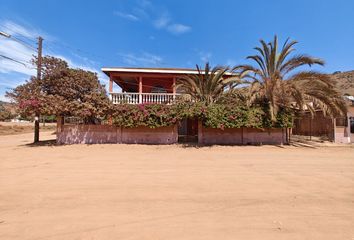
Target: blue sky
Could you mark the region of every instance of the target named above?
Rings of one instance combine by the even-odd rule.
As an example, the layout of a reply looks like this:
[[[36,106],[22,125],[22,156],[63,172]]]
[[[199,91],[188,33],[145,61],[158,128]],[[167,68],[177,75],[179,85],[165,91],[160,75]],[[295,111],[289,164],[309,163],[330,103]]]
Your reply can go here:
[[[0,7],[0,31],[7,32],[35,46],[35,38],[39,35],[44,37],[44,53],[64,58],[73,67],[79,67],[98,72],[101,81],[107,84],[107,78],[99,71],[102,66],[161,67],[193,67],[197,64],[204,64],[207,60],[212,64],[234,65],[248,62],[244,58],[254,53],[253,49],[261,38],[269,41],[276,33],[283,42],[288,37],[299,41],[297,53],[304,53],[323,58],[327,65],[319,70],[326,72],[354,70],[354,0],[312,0],[282,1],[278,0],[190,1],[182,0],[166,1],[142,0],[70,1],[62,0],[58,1],[36,0],[29,1],[1,0]],[[28,62],[33,50],[13,41],[0,36],[0,54],[25,62],[26,66],[0,58],[0,99],[4,99],[4,92],[28,79],[35,71]]]

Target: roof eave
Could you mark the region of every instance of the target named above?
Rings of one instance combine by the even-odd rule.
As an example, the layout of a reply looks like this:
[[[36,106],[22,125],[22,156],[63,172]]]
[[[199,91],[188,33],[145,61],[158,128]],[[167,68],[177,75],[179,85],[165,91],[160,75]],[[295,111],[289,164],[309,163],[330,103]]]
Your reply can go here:
[[[155,68],[157,69],[145,68],[147,69],[141,68],[120,68],[108,67],[104,67],[100,69],[107,75],[108,75],[108,72],[115,72],[128,73],[132,72],[137,73],[152,73],[171,74],[182,74],[180,75],[187,74],[199,74],[199,72],[200,71],[191,69],[192,70],[178,69],[163,69]],[[232,73],[227,73],[224,75],[232,75]],[[201,74],[204,74],[205,72],[200,70]]]

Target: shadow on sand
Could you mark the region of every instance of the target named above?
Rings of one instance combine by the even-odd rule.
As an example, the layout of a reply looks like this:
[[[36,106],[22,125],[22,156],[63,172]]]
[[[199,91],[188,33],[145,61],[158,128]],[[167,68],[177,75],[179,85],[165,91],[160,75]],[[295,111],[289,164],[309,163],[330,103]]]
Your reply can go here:
[[[316,149],[318,147],[316,143],[314,142],[308,141],[308,142],[292,141],[291,141],[289,145],[294,147],[305,148],[311,148]]]
[[[193,148],[197,149],[206,148],[210,148],[218,146],[235,147],[245,147],[243,148],[250,147],[254,147],[271,146],[279,148],[286,148],[287,146],[306,147],[311,147],[315,148],[314,146],[310,146],[305,144],[300,144],[298,143],[294,144],[294,143],[282,145],[270,144],[227,144],[200,144],[193,142],[189,143],[179,143],[178,145],[182,147],[183,148]]]
[[[282,145],[264,145],[260,144],[246,145],[232,145],[204,144],[199,144],[195,142],[183,143],[179,143],[178,145],[183,148],[195,148],[193,149],[211,148],[215,146],[234,146],[239,147],[256,146],[260,147],[265,146],[272,146],[280,148],[285,148],[288,146],[303,148],[311,148],[315,149],[319,146],[316,142],[306,141],[291,141],[290,144]],[[63,146],[63,144],[57,144],[57,143],[55,139],[50,139],[52,140],[46,140],[40,141],[36,143],[29,143],[21,145],[21,146],[30,147],[52,147]],[[87,146],[93,145],[95,144],[84,144]]]
[[[59,146],[61,145],[57,144],[55,139],[50,139],[52,140],[46,140],[40,141],[36,143],[30,143],[22,145],[22,146],[31,147],[41,147],[46,146],[46,147],[50,146],[51,147],[55,146]]]

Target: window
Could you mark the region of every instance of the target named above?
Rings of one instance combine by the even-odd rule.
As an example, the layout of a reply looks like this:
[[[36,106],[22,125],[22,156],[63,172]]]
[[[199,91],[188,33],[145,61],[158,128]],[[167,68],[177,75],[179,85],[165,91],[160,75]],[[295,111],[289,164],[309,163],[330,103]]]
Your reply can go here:
[[[348,119],[346,117],[342,117],[340,118],[336,118],[336,126],[343,127],[347,127],[348,125]]]
[[[354,131],[354,117],[351,117],[350,120],[350,131],[353,135]]]

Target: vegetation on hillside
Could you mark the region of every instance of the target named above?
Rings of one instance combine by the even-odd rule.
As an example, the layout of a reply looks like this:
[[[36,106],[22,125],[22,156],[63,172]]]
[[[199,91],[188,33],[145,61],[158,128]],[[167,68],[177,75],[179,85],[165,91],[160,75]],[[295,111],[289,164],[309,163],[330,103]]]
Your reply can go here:
[[[8,103],[0,101],[0,121],[8,121],[12,119],[17,115],[14,107],[13,104]]]
[[[341,93],[341,94],[346,95],[354,96],[354,71],[349,71],[347,72],[338,72],[331,75],[331,77],[335,83],[338,89]]]

